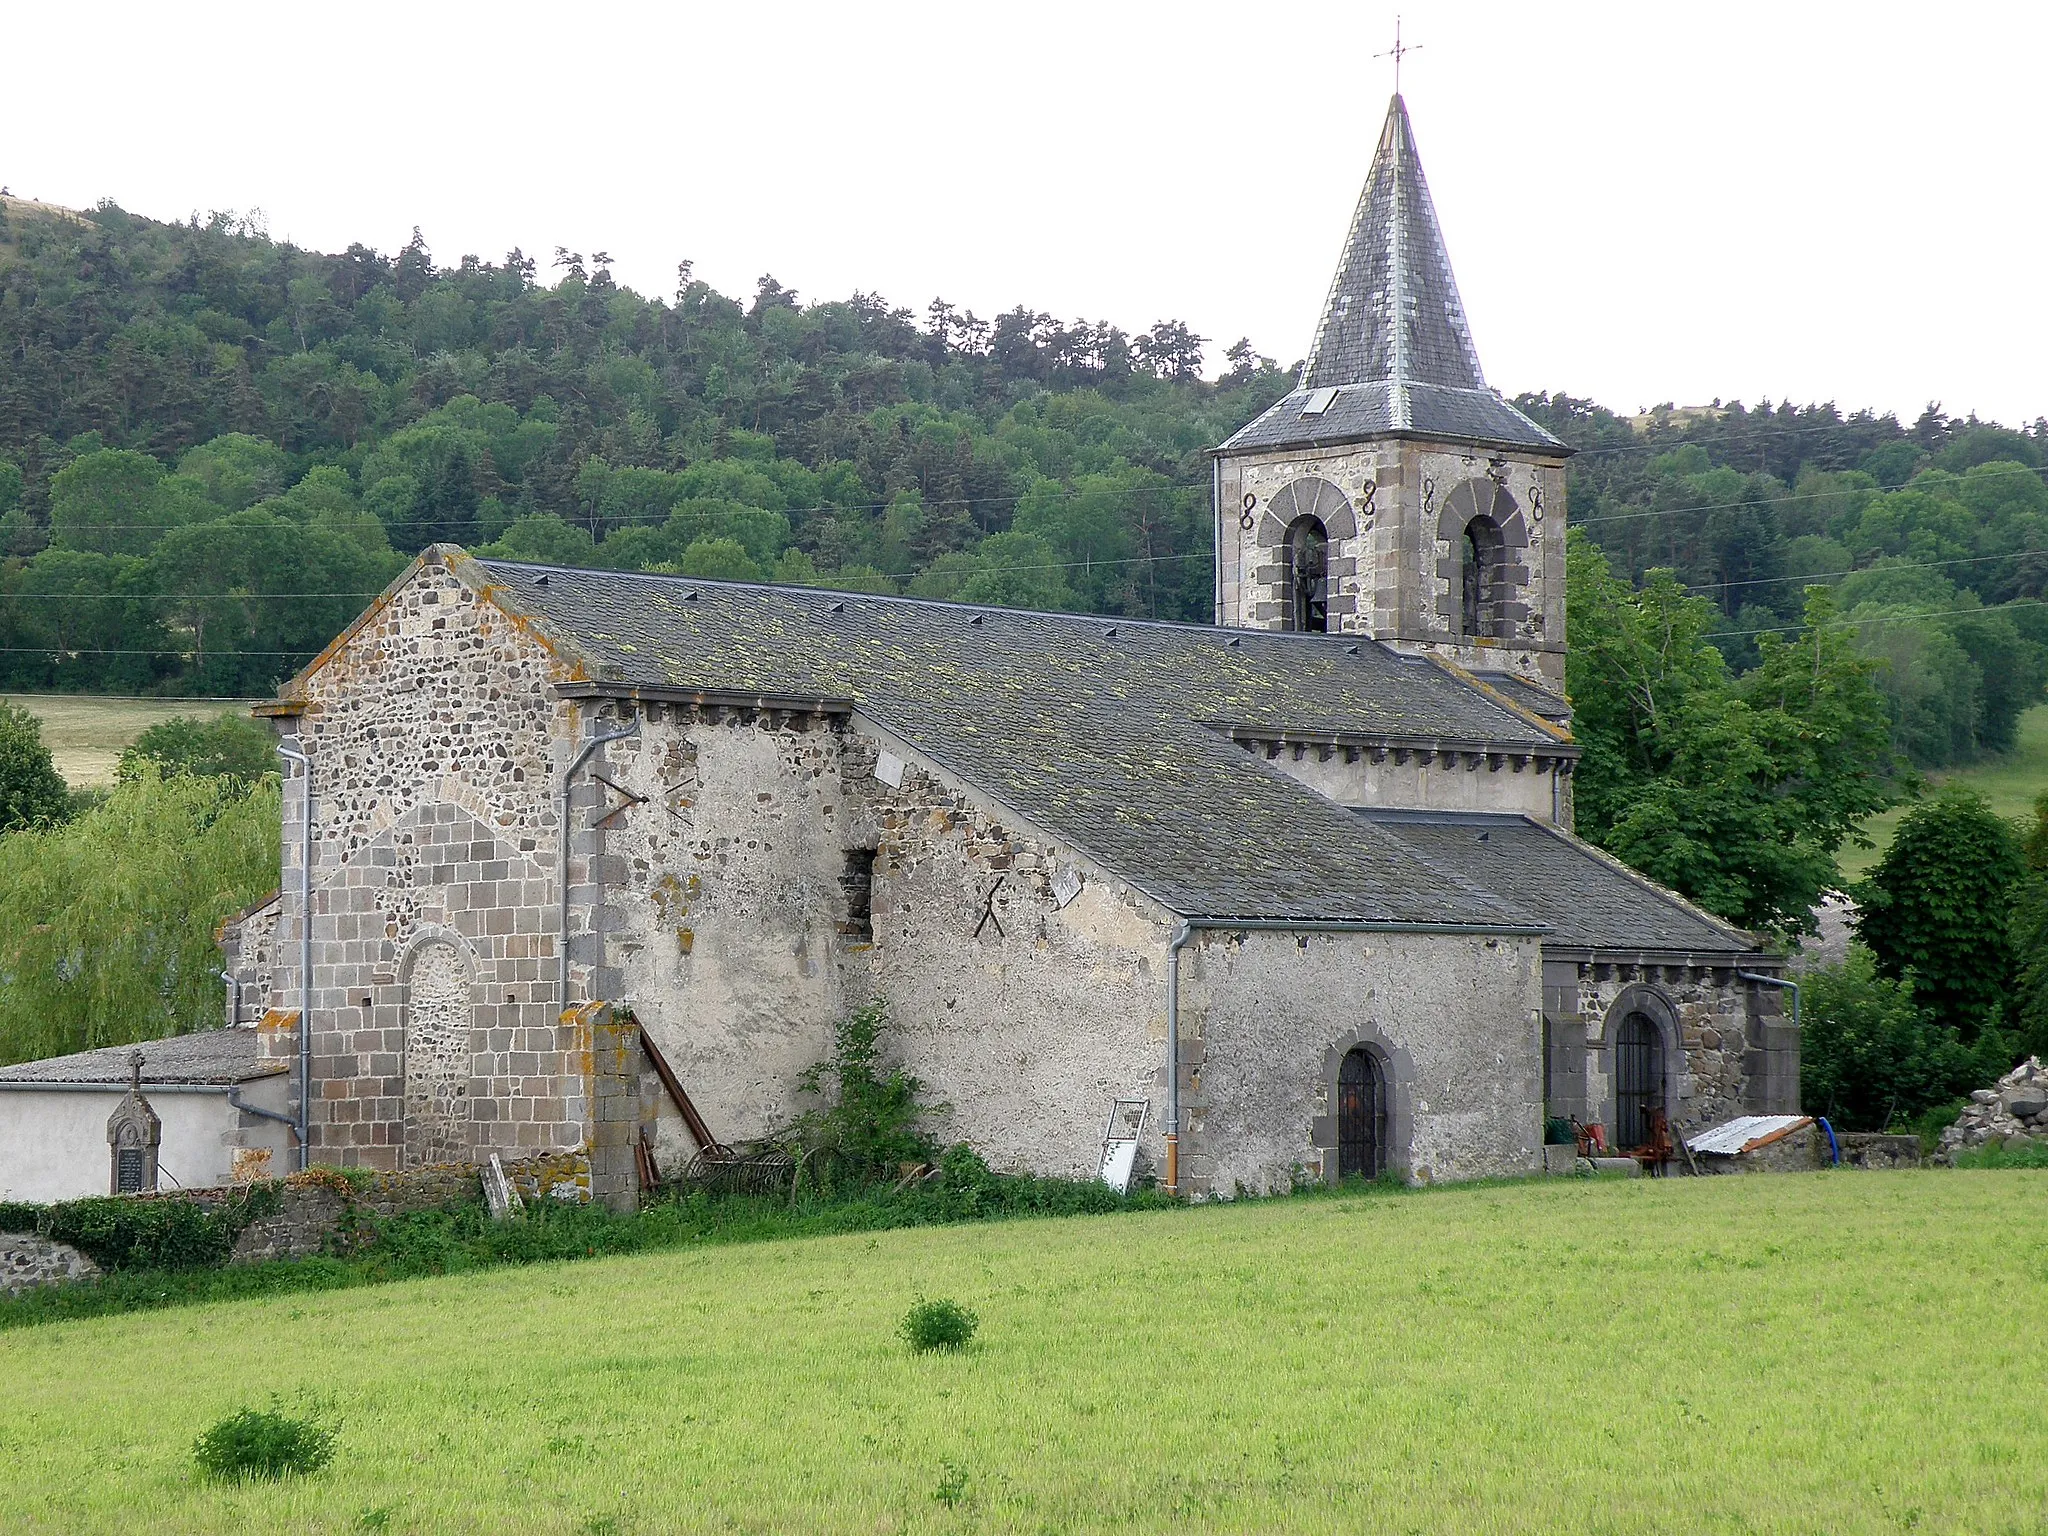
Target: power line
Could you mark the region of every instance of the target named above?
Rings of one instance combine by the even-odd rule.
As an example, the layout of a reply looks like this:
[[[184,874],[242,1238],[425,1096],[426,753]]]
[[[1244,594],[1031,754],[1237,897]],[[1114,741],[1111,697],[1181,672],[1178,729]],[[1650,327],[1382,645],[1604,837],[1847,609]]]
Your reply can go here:
[[[2015,608],[2048,607],[2048,598],[2014,599],[1990,608],[1927,610],[1828,620],[1816,627],[1824,629],[1856,628],[1889,623],[1917,623],[1923,621],[1994,614]],[[1813,627],[1802,623],[1743,630],[1725,630],[1706,633],[1701,637],[1708,639],[1749,637],[1764,634],[1802,633]]]

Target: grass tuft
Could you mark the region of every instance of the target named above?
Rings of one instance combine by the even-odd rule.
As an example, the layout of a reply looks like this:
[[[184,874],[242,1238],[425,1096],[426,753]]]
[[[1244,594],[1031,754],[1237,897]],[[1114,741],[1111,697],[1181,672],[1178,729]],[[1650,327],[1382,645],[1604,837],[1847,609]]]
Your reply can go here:
[[[193,1456],[204,1476],[220,1482],[272,1480],[315,1472],[332,1458],[335,1442],[334,1430],[313,1420],[295,1417],[279,1410],[243,1410],[215,1423],[194,1443]]]
[[[973,1311],[947,1299],[927,1300],[921,1296],[904,1316],[898,1330],[913,1352],[920,1353],[963,1350],[978,1329],[978,1317]]]

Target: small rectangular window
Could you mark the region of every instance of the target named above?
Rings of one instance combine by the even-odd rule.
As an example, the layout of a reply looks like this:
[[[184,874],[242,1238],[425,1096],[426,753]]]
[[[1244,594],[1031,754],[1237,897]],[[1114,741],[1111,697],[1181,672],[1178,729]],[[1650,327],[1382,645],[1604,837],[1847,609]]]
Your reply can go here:
[[[846,900],[847,918],[838,926],[841,935],[858,942],[870,942],[873,936],[872,917],[873,880],[877,849],[847,849],[840,883]]]
[[[1315,389],[1304,404],[1300,413],[1302,417],[1318,416],[1326,412],[1333,404],[1339,392],[1334,386]]]

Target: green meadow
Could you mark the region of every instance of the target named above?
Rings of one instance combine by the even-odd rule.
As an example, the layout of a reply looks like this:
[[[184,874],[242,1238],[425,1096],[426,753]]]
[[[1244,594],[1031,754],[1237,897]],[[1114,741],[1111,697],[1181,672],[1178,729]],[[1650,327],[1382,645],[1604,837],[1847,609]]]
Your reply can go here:
[[[64,694],[0,694],[0,701],[25,707],[40,720],[43,740],[50,749],[56,769],[73,789],[104,787],[113,782],[121,752],[151,726],[180,715],[206,719],[228,712],[245,712],[254,701],[189,698],[143,698]]]
[[[1930,785],[1951,782],[1967,785],[1985,795],[1997,815],[2032,823],[2035,799],[2048,790],[2048,706],[2036,706],[2021,716],[2017,742],[2012,752],[1970,767],[1927,775]],[[1867,873],[1889,846],[1910,805],[1896,807],[1867,820],[1861,829],[1874,843],[1870,849],[1843,847],[1838,858],[1846,880],[1857,880]]]
[[[0,1333],[0,1505],[9,1531],[948,1531],[1893,1532],[2041,1532],[2048,1523],[2048,1435],[2042,1434],[2042,1321],[2048,1311],[2048,1173],[1925,1171],[1657,1181],[1558,1181],[1320,1197],[713,1247],[53,1324]],[[296,1482],[219,1486],[197,1477],[190,1448],[209,1423],[272,1398],[339,1426],[335,1460]],[[911,1356],[893,1330],[918,1295],[956,1299],[980,1314],[980,1333],[963,1354]]]

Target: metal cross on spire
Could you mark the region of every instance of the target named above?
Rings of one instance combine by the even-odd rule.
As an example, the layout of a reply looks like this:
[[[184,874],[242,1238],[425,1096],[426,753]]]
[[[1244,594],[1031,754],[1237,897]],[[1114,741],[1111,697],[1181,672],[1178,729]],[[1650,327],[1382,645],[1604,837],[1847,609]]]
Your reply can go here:
[[[1396,24],[1396,33],[1393,47],[1388,51],[1375,55],[1374,58],[1391,58],[1394,62],[1394,75],[1395,95],[1400,95],[1400,76],[1402,59],[1405,54],[1419,50],[1420,45],[1403,45],[1401,38],[1401,19],[1397,13]]]

